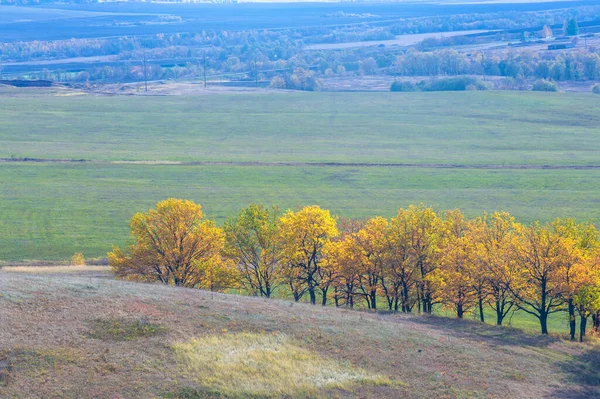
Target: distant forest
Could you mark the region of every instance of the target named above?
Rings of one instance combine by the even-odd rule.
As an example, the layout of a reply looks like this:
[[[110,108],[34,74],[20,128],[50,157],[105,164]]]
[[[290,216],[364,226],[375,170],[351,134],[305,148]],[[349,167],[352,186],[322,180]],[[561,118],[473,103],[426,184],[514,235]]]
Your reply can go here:
[[[181,33],[166,33],[99,38],[75,38],[68,40],[48,40],[0,42],[0,72],[22,78],[34,78],[79,83],[102,82],[128,82],[196,77],[267,83],[276,88],[319,90],[323,78],[355,76],[376,76],[413,77],[471,75],[506,77],[505,86],[519,86],[519,79],[549,79],[557,81],[584,81],[600,79],[600,50],[592,46],[565,51],[541,52],[518,46],[508,47],[508,51],[496,52],[478,50],[477,46],[492,42],[542,43],[550,37],[566,49],[576,47],[579,33],[588,32],[593,36],[600,17],[600,6],[585,6],[565,9],[525,12],[505,11],[396,19],[385,24],[364,22],[359,23],[258,30],[209,30]],[[484,32],[444,38],[429,38],[413,46],[387,45],[330,49],[309,49],[314,44],[394,40],[402,35],[475,30]],[[179,24],[182,20],[181,15],[153,15],[142,21],[126,22],[114,20],[114,24]],[[107,57],[92,64],[67,64],[64,68],[45,66],[43,61],[75,59],[80,57]],[[21,64],[18,71],[10,63],[37,62],[30,70]],[[470,46],[474,51],[456,51],[461,47]]]

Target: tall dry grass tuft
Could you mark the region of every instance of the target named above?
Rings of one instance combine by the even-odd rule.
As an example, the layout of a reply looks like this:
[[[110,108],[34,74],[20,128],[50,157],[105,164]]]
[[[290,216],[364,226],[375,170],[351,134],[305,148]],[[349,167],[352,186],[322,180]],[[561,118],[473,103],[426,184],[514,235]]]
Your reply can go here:
[[[175,357],[188,373],[192,373],[197,381],[206,388],[227,395],[237,397],[276,397],[289,396],[296,397],[314,394],[320,388],[345,388],[363,384],[388,385],[392,383],[387,377],[371,374],[350,364],[328,359],[306,349],[294,345],[286,335],[278,333],[274,334],[262,334],[240,333],[209,336],[174,345]]]

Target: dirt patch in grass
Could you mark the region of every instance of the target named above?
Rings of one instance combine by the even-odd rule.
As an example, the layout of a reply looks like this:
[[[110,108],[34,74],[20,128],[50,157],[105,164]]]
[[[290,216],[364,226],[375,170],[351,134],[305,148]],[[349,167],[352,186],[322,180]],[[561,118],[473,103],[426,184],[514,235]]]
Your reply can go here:
[[[151,323],[145,316],[134,320],[120,319],[98,319],[90,322],[90,331],[87,337],[106,341],[110,340],[115,341],[129,341],[144,337],[148,337],[158,335],[163,333],[167,330],[163,326]]]
[[[346,362],[340,362],[323,357],[317,353],[300,347],[282,333],[263,334],[239,333],[209,336],[174,345],[175,356],[186,372],[192,373],[203,387],[222,393],[230,397],[307,397],[313,395],[321,388],[337,388],[342,389],[364,384],[377,385],[392,385],[392,381],[387,377],[371,374]]]

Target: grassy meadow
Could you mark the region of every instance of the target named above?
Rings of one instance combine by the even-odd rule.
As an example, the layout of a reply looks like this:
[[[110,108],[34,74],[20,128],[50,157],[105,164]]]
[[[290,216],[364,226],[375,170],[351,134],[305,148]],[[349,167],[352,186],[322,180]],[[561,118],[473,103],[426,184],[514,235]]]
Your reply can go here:
[[[0,100],[0,158],[85,159],[89,162],[73,163],[0,161],[0,255],[0,261],[63,260],[82,250],[86,258],[103,257],[113,244],[124,245],[128,237],[128,221],[136,211],[146,211],[158,201],[169,197],[188,198],[202,204],[207,215],[220,223],[251,202],[275,204],[284,209],[317,203],[338,215],[350,217],[392,216],[398,208],[423,202],[441,209],[460,207],[471,217],[485,211],[508,210],[523,222],[569,215],[584,220],[600,219],[600,169],[541,169],[540,165],[585,167],[600,164],[599,115],[600,96],[560,93],[490,92],[443,93],[300,93],[147,97],[66,96],[52,92],[6,90]],[[386,163],[412,163],[413,167],[380,166]],[[248,164],[206,164],[201,162],[244,162]],[[529,169],[505,169],[500,165],[518,165]],[[440,164],[468,166],[456,168],[439,168]],[[164,161],[129,164],[118,161]],[[170,164],[166,162],[200,162],[201,164]],[[283,165],[266,165],[260,163],[287,163]]]
[[[278,205],[284,209],[315,203],[332,210],[334,214],[350,217],[393,216],[398,208],[423,202],[441,209],[460,207],[470,216],[493,210],[508,210],[524,221],[573,215],[583,219],[598,219],[600,215],[600,170],[504,170],[315,166],[212,166],[18,163],[0,163],[0,179],[3,183],[0,192],[0,232],[5,239],[0,241],[0,260],[52,260],[69,259],[73,253],[82,251],[86,257],[103,257],[113,244],[123,245],[128,237],[128,221],[135,212],[148,210],[160,200],[170,197],[188,198],[203,205],[206,215],[221,224],[242,207],[253,202]]]

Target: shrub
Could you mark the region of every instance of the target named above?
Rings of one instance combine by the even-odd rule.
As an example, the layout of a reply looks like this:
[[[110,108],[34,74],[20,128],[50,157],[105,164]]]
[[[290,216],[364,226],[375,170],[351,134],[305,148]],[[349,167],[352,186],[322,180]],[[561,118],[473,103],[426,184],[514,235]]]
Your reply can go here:
[[[279,76],[274,76],[270,82],[269,86],[270,88],[279,89],[284,89],[286,88],[286,84],[284,79],[283,78]]]
[[[71,264],[75,266],[84,266],[85,264],[85,260],[84,255],[80,252],[78,252],[73,255],[71,259]]]
[[[423,91],[464,91],[468,89],[471,90],[486,90],[487,86],[482,80],[471,77],[465,76],[458,77],[455,77],[439,79],[435,79],[430,81],[422,81],[416,86]]]
[[[537,80],[533,85],[532,90],[533,91],[558,92],[558,86],[553,82],[549,80],[543,79],[539,79],[541,80]]]
[[[410,82],[406,81],[394,81],[390,87],[390,91],[395,92],[412,92],[416,90],[415,85]]]
[[[592,93],[596,94],[600,94],[600,83],[595,83],[591,88]]]

